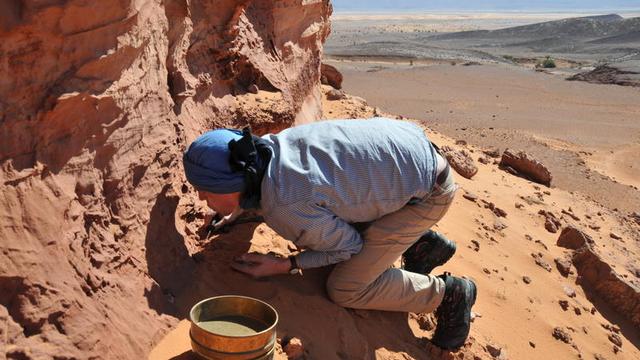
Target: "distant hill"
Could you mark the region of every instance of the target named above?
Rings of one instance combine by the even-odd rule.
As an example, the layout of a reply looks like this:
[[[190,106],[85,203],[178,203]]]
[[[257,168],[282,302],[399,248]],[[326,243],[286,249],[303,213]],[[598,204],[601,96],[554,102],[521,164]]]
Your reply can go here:
[[[601,38],[589,41],[588,43],[593,44],[619,44],[636,43],[640,43],[640,30],[635,30],[637,31],[633,31],[619,35]]]
[[[594,16],[575,18],[571,18],[534,24],[489,31],[488,30],[476,31],[470,31],[438,35],[431,37],[436,40],[471,39],[480,39],[484,38],[491,39],[519,39],[520,41],[528,39],[559,38],[596,38],[620,36],[640,30],[640,17],[626,19],[616,14],[611,14],[607,15]]]

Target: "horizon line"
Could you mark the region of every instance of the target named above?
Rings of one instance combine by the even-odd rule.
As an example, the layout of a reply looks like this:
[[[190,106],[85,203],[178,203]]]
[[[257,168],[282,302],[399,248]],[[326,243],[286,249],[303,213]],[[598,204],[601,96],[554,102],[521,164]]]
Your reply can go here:
[[[334,8],[332,12],[349,13],[376,12],[393,13],[399,13],[416,11],[429,12],[474,12],[497,13],[520,13],[524,12],[531,13],[591,13],[595,12],[600,13],[613,14],[619,12],[640,12],[640,8],[607,8],[585,9],[503,9],[444,9],[416,8],[391,9],[389,8],[364,8],[356,9],[352,8],[344,9]]]

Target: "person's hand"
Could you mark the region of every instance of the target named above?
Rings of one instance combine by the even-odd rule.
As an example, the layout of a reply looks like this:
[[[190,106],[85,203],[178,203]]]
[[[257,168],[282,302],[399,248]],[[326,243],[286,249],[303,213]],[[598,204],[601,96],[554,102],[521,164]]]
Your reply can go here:
[[[255,278],[259,278],[279,274],[284,274],[288,273],[291,265],[289,258],[281,258],[270,254],[266,255],[254,253],[247,253],[235,258],[232,263],[232,268]]]

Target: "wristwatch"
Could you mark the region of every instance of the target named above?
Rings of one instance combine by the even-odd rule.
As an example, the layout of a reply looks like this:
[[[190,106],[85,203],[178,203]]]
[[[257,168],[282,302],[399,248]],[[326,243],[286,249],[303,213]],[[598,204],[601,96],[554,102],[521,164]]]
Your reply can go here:
[[[291,265],[289,272],[289,274],[294,275],[298,274],[302,274],[302,270],[298,265],[295,256],[290,256],[289,258]]]

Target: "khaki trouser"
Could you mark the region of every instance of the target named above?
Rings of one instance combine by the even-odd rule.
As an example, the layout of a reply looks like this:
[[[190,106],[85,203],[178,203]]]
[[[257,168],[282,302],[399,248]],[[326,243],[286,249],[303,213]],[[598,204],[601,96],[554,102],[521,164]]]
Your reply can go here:
[[[391,267],[406,250],[444,216],[453,200],[457,187],[453,179],[453,170],[450,168],[448,178],[441,187],[436,186],[435,190],[425,198],[413,201],[394,213],[388,214],[374,221],[361,233],[364,241],[362,250],[347,261],[337,264],[327,282],[327,290],[330,298],[339,305],[351,308],[422,313],[432,312],[439,306],[444,295],[444,280],[431,275],[422,275]]]

